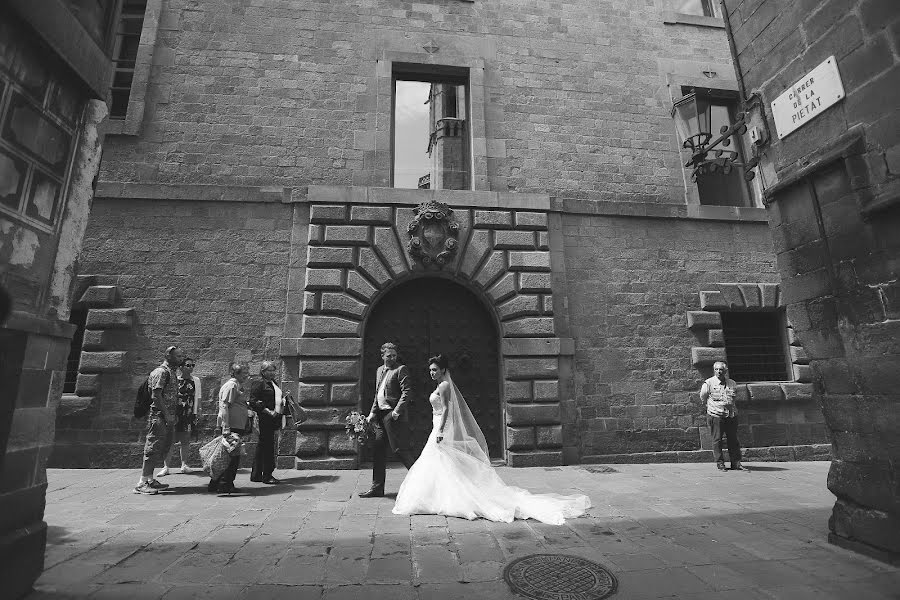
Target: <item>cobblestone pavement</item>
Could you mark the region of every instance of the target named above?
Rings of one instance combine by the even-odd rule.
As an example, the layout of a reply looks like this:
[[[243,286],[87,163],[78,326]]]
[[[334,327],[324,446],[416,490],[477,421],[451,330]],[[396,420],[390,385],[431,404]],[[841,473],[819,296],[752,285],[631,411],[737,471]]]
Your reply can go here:
[[[588,515],[557,527],[526,520],[508,524],[429,516],[393,516],[393,498],[359,499],[356,493],[369,487],[369,471],[282,471],[275,474],[285,482],[275,487],[249,483],[246,469],[238,475],[239,494],[224,497],[206,493],[203,475],[169,475],[172,491],[152,497],[131,493],[139,473],[133,470],[49,470],[46,518],[49,528],[45,570],[28,599],[83,597],[97,598],[352,599],[380,600],[516,598],[502,579],[503,566],[513,558],[535,553],[564,553],[584,556],[603,564],[619,579],[614,600],[647,598],[827,600],[833,598],[864,600],[900,598],[900,570],[826,543],[827,521],[834,498],[825,487],[828,462],[751,464],[749,472],[718,472],[712,464],[614,465],[615,473],[594,473],[582,467],[499,469],[506,482],[538,491],[584,491],[595,504]],[[388,490],[396,490],[405,473],[401,468],[388,471]]]

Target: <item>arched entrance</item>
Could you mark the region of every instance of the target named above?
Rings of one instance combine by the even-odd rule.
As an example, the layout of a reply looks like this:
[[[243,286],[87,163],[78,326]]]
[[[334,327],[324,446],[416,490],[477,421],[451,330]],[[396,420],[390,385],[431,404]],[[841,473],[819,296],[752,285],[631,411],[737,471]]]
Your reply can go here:
[[[483,431],[493,458],[502,458],[504,454],[500,385],[499,342],[497,329],[491,316],[475,295],[462,286],[442,278],[418,278],[399,285],[387,293],[375,306],[365,324],[363,352],[362,411],[368,411],[376,391],[376,370],[381,363],[380,346],[386,341],[393,341],[400,347],[402,360],[409,367],[412,380],[412,398],[410,409],[411,446],[417,454],[422,450],[431,429],[431,411],[428,396],[434,388],[428,375],[427,359],[440,352],[449,358],[455,382],[464,395],[474,416]],[[361,459],[370,460],[370,453],[364,450]]]

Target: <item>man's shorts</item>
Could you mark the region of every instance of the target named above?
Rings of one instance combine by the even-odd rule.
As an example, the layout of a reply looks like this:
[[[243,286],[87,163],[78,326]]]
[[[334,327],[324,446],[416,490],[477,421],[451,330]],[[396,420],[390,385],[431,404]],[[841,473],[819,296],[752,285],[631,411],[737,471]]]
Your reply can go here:
[[[148,427],[144,451],[144,458],[150,458],[156,456],[163,458],[168,455],[172,445],[174,436],[174,425],[170,426],[166,424],[165,419],[160,415],[152,415],[148,421]]]

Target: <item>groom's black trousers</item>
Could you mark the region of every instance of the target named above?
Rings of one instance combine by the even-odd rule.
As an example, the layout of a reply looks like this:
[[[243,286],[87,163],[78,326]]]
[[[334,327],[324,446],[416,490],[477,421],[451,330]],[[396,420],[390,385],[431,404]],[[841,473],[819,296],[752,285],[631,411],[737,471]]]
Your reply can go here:
[[[374,422],[373,465],[373,487],[378,487],[383,490],[386,478],[386,462],[388,448],[399,457],[401,461],[408,470],[416,460],[408,449],[408,423],[401,419],[393,420],[391,416],[391,410],[376,409]]]

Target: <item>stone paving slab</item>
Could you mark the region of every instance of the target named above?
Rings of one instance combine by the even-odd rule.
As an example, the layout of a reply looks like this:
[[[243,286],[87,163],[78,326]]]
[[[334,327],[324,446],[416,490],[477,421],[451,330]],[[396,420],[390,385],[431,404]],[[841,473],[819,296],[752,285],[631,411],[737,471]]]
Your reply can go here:
[[[346,600],[514,599],[501,575],[510,560],[534,553],[561,553],[581,556],[605,565],[620,583],[613,599],[646,600],[661,598],[780,600],[824,599],[879,600],[900,598],[900,570],[826,543],[827,522],[834,499],[825,486],[828,462],[749,464],[749,472],[720,472],[708,464],[616,465],[613,473],[592,473],[580,467],[498,469],[506,482],[537,491],[582,492],[594,503],[588,515],[555,527],[532,521],[501,523],[423,515],[409,517],[392,515],[393,498],[361,499],[355,495],[369,487],[370,473],[358,471],[279,471],[283,484],[272,486],[250,483],[245,469],[237,476],[240,493],[229,496],[206,493],[206,478],[197,474],[169,475],[165,480],[173,490],[152,497],[132,494],[138,473],[131,470],[48,470],[47,512],[48,540],[44,572],[28,600],[68,598]],[[406,471],[399,467],[388,471],[388,488],[396,491]]]

